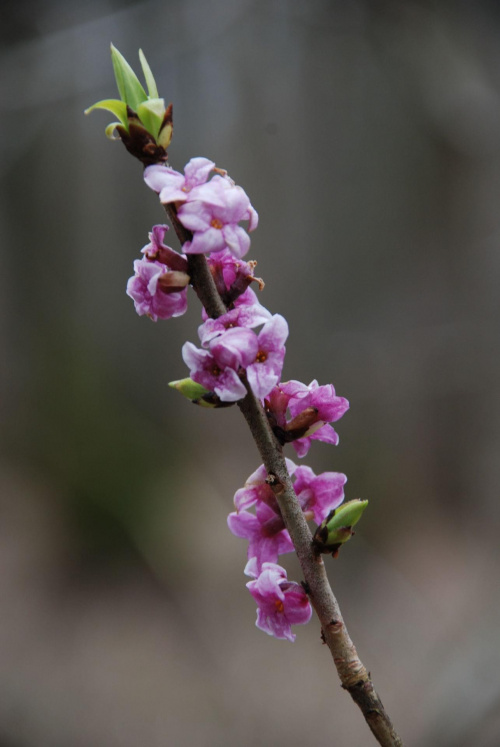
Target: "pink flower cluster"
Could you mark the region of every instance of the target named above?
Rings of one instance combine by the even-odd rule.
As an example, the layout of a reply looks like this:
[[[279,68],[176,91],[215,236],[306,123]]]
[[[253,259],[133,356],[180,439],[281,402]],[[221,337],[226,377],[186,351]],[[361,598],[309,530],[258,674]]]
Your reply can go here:
[[[242,379],[245,375],[252,390],[259,399],[264,399],[279,381],[285,354],[284,344],[288,335],[288,326],[286,320],[280,315],[272,315],[258,303],[254,305],[240,305],[215,320],[209,318],[200,326],[198,333],[203,347],[199,349],[189,342],[185,343],[182,350],[184,361],[189,368],[191,378],[209,390],[214,391],[223,402],[234,402],[246,396],[247,391]],[[263,324],[262,329],[257,333],[254,329]]]
[[[187,259],[163,243],[164,236],[169,227],[165,225],[156,225],[149,234],[150,242],[141,250],[145,257],[134,261],[134,276],[128,280],[126,292],[134,301],[135,309],[140,316],[146,315],[156,322],[159,318],[166,319],[184,314],[187,308],[187,286],[189,282]]]
[[[126,293],[133,299],[138,315],[147,315],[154,321],[182,315],[187,310],[187,286],[190,282],[187,254],[206,253],[216,285],[223,300],[227,305],[252,304],[257,300],[248,285],[255,280],[264,286],[254,275],[255,262],[246,263],[241,259],[248,251],[251,242],[247,232],[239,223],[247,221],[249,232],[258,226],[258,216],[244,190],[233,182],[224,171],[216,168],[213,162],[205,158],[192,158],[186,166],[183,174],[163,165],[153,165],[146,168],[144,174],[145,182],[158,193],[162,203],[174,205],[179,220],[192,234],[192,239],[183,245],[183,254],[179,254],[163,243],[167,226],[155,226],[149,236],[151,242],[143,248],[144,258],[134,261],[134,276],[129,279]]]
[[[306,455],[314,439],[337,445],[338,435],[330,424],[338,420],[350,406],[347,400],[336,395],[333,385],[320,386],[316,380],[307,385],[295,380],[280,383],[289,325],[281,315],[273,314],[260,304],[250,284],[256,281],[262,290],[264,283],[254,276],[255,263],[242,260],[250,247],[250,238],[241,223],[247,222],[249,232],[258,226],[258,217],[245,192],[211,161],[204,158],[192,158],[182,174],[164,165],[151,165],[144,170],[145,182],[158,193],[161,203],[173,205],[179,220],[193,237],[183,245],[181,255],[163,243],[167,226],[154,226],[142,253],[144,257],[134,262],[134,276],[128,281],[127,294],[133,298],[138,315],[147,315],[154,321],[182,315],[187,309],[187,287],[190,283],[188,254],[205,253],[218,292],[228,311],[214,320],[204,310],[198,332],[200,348],[187,341],[182,348],[182,356],[189,369],[191,379],[204,387],[224,403],[233,403],[245,397],[249,388],[262,403],[272,429],[280,444],[292,443],[299,457]],[[312,607],[302,585],[287,580],[286,571],[277,564],[280,555],[291,552],[294,548],[264,466],[260,466],[234,496],[235,511],[228,516],[231,533],[248,541],[246,574],[253,579],[246,584],[258,607],[256,626],[275,637],[294,641],[291,625],[309,622]],[[333,471],[316,475],[309,467],[286,461],[304,517],[319,524],[344,500],[345,475]]]
[[[236,258],[241,258],[249,251],[250,239],[244,228],[239,225],[241,221],[248,221],[248,231],[254,230],[258,224],[258,216],[244,190],[233,182],[224,171],[215,169],[215,163],[205,158],[192,158],[185,168],[184,175],[164,165],[154,165],[147,167],[144,173],[146,184],[159,194],[162,204],[175,203],[178,217],[183,226],[193,233],[193,239],[182,246],[185,253],[212,253],[228,249]],[[212,171],[218,172],[209,180]]]
[[[294,547],[281,515],[276,498],[268,482],[266,468],[262,465],[247,479],[245,486],[237,491],[234,497],[236,511],[228,516],[228,527],[234,535],[248,540],[248,562],[245,573],[257,579],[246,585],[258,603],[257,627],[272,635],[292,641],[296,638],[291,632],[290,625],[308,622],[311,612],[309,601],[302,586],[296,583],[286,582],[286,592],[283,587],[286,580],[286,572],[277,563],[279,555],[292,552]],[[345,475],[328,471],[317,476],[308,466],[297,466],[290,459],[286,459],[288,472],[295,479],[294,488],[306,519],[314,519],[319,525],[331,510],[337,508],[344,499],[344,485],[347,479]],[[255,514],[249,511],[254,506]]]

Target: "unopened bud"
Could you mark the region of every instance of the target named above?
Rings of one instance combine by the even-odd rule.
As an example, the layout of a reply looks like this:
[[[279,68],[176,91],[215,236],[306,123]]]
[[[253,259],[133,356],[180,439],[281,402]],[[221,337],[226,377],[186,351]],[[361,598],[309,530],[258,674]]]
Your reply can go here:
[[[190,283],[190,276],[186,273],[178,271],[169,271],[160,276],[158,280],[158,283],[162,289],[168,292],[176,292],[185,288]]]
[[[234,402],[222,402],[216,394],[189,378],[170,382],[169,386],[175,389],[193,403],[206,408],[219,408],[231,406]]]
[[[324,553],[331,553],[335,557],[342,545],[349,540],[354,533],[352,528],[359,520],[368,504],[368,500],[354,499],[331,511],[316,531],[313,540],[314,544],[319,552]]]

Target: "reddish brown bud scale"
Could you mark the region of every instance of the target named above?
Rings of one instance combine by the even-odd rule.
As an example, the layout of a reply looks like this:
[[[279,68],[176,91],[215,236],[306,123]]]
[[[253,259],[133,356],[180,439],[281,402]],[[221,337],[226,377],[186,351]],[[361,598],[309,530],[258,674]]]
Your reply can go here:
[[[167,151],[160,144],[159,146],[153,137],[144,127],[135,113],[129,107],[127,108],[129,127],[129,132],[121,125],[117,125],[116,129],[119,134],[122,141],[128,152],[139,160],[145,167],[154,164],[166,162],[168,158]]]

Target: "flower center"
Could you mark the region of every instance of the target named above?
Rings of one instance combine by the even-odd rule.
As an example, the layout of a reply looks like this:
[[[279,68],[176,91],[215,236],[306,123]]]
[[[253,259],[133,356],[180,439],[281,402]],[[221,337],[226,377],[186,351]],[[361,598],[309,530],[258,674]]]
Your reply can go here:
[[[219,376],[221,372],[220,368],[215,364],[212,367],[211,372],[213,376]]]
[[[256,357],[256,362],[262,363],[266,361],[267,359],[267,353],[263,351],[259,351]]]
[[[284,611],[284,606],[282,601],[278,599],[275,602],[276,611],[279,613],[283,613]]]
[[[220,220],[215,218],[213,218],[210,225],[214,228],[219,230],[222,229],[223,225],[223,222]]]

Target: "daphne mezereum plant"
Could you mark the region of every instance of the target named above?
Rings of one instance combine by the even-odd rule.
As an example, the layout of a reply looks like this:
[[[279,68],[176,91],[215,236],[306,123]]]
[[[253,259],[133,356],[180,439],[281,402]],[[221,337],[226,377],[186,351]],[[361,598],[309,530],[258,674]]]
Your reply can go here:
[[[340,547],[348,541],[368,502],[356,499],[343,504],[345,475],[331,471],[316,475],[307,465],[297,465],[283,455],[283,445],[291,443],[300,459],[306,455],[314,439],[335,445],[339,439],[331,423],[339,420],[349,407],[347,400],[337,395],[333,385],[281,380],[288,326],[282,315],[272,313],[260,303],[251,285],[262,290],[265,283],[254,275],[256,262],[243,260],[250,248],[249,233],[258,227],[258,216],[244,190],[209,158],[193,157],[181,173],[168,166],[167,151],[173,132],[172,105],[165,107],[143,53],[139,54],[148,92],[120,53],[112,45],[111,55],[120,98],[100,101],[86,110],[106,109],[119,118],[105,129],[108,137],[121,139],[128,151],[143,163],[145,183],[157,193],[181,245],[180,254],[164,243],[168,225],[155,225],[127,284],[127,293],[133,300],[137,313],[155,321],[183,315],[187,308],[188,285],[192,287],[202,304],[202,323],[198,329],[199,346],[187,341],[181,350],[190,377],[169,384],[189,400],[211,410],[237,404],[247,422],[263,462],[234,495],[235,510],[227,518],[231,533],[248,541],[246,574],[251,580],[246,584],[257,605],[257,628],[276,638],[295,641],[292,626],[309,622],[313,607],[321,623],[321,639],[329,648],[342,685],[357,703],[377,741],[383,745],[402,745],[351,640],[326,575],[322,553],[338,554]],[[286,571],[278,562],[280,555],[296,551],[305,578],[302,583],[288,580]],[[313,536],[307,522],[313,521],[318,525]]]

